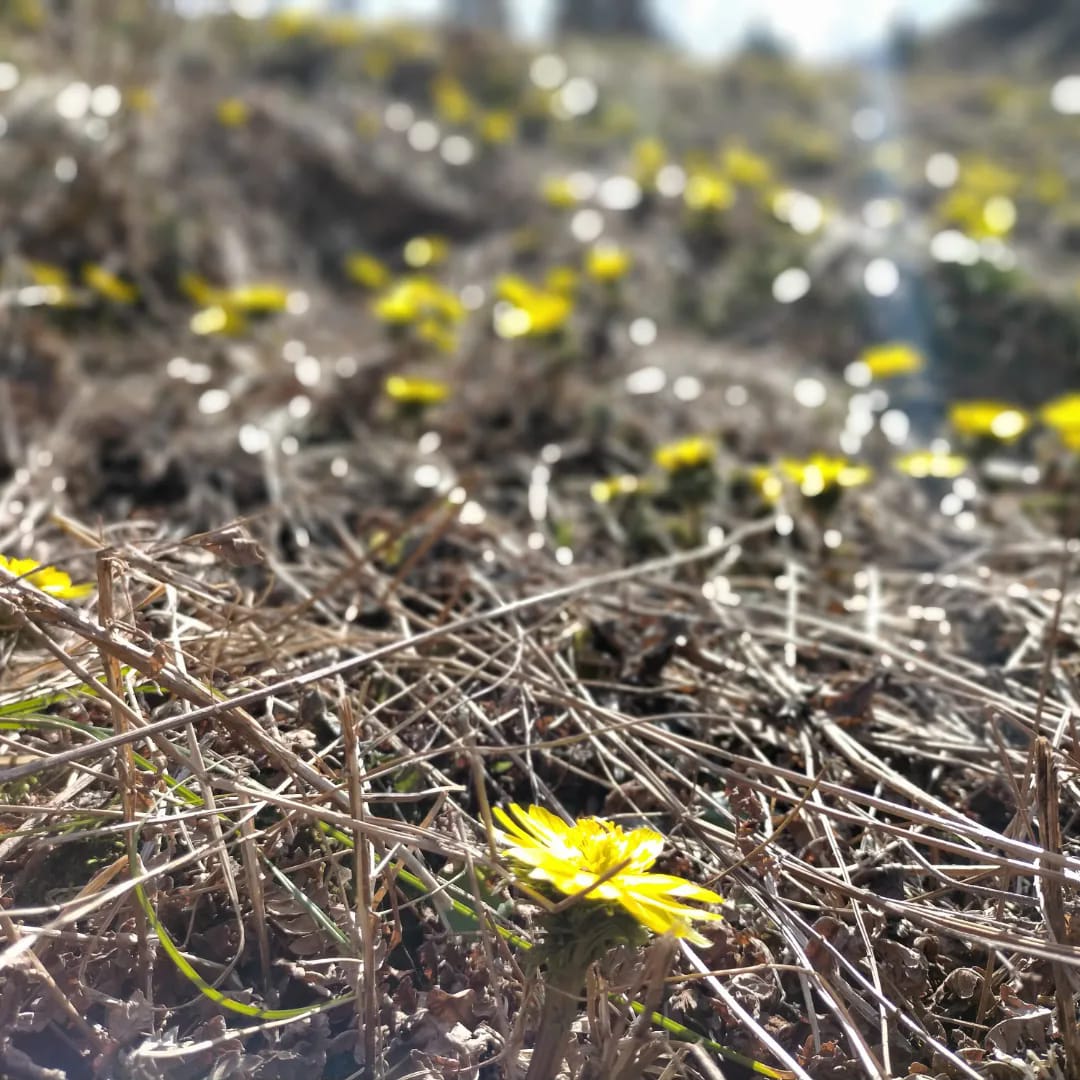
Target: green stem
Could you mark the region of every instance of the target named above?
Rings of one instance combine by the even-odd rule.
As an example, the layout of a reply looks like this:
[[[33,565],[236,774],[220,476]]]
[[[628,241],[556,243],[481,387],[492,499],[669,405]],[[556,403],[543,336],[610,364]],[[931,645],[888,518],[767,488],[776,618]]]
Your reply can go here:
[[[564,1060],[571,1027],[578,1010],[578,1001],[583,988],[587,966],[570,962],[556,971],[549,970],[544,983],[545,994],[539,1029],[536,1036],[526,1080],[554,1080]]]

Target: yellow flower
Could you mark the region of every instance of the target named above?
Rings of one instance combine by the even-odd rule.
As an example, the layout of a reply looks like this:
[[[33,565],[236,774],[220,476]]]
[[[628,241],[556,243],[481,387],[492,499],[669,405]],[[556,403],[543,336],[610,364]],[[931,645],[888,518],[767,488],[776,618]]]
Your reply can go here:
[[[701,168],[691,173],[687,180],[684,192],[684,202],[691,211],[698,213],[713,213],[722,211],[731,207],[735,201],[736,193],[732,184],[716,170]]]
[[[494,145],[505,144],[513,139],[517,130],[517,120],[513,113],[506,110],[496,110],[485,113],[479,121],[478,134],[483,141]]]
[[[626,831],[618,824],[599,818],[582,818],[570,826],[542,807],[513,805],[493,810],[504,831],[497,836],[508,857],[520,866],[523,879],[547,883],[566,896],[573,896],[588,890],[585,899],[619,905],[641,924],[656,933],[670,933],[703,947],[710,943],[693,925],[693,921],[714,922],[722,920],[722,915],[689,906],[681,901],[692,900],[704,903],[721,903],[723,898],[712,891],[678,876],[648,872],[665,846],[664,836],[647,827]]]
[[[559,176],[548,176],[542,180],[540,190],[541,198],[550,206],[560,209],[572,208],[578,204],[579,199],[573,185],[568,178]]]
[[[918,373],[925,365],[925,358],[921,352],[912,345],[901,342],[889,342],[868,347],[859,355],[858,362],[864,365],[871,378],[887,378]]]
[[[1030,416],[1024,411],[1008,403],[989,400],[955,402],[949,409],[949,418],[952,425],[960,434],[973,438],[988,437],[1010,443],[1020,437],[1030,426]]]
[[[455,295],[428,277],[417,275],[400,279],[373,301],[373,310],[377,318],[388,324],[402,326],[420,323],[429,318],[439,319],[446,323],[458,323],[464,316],[464,307]]]
[[[694,436],[660,446],[654,451],[654,460],[659,467],[670,474],[707,465],[714,460],[716,452],[715,444],[710,440],[702,436]]]
[[[66,307],[75,306],[77,302],[67,272],[57,265],[45,262],[32,260],[25,263],[28,275],[40,293],[42,303],[51,306]]]
[[[51,566],[44,565],[31,558],[22,559],[7,557],[0,553],[0,567],[10,574],[23,579],[43,592],[60,599],[77,599],[86,595],[94,589],[93,583],[73,584],[69,575]]]
[[[833,489],[861,486],[872,478],[873,472],[869,467],[851,462],[844,458],[816,454],[804,460],[784,459],[775,466],[756,466],[749,471],[751,479],[766,501],[774,504],[781,497],[785,484],[790,483],[806,498],[813,498]]]
[[[289,292],[286,288],[272,283],[259,283],[232,288],[223,292],[220,301],[223,306],[245,312],[276,312],[286,310]]]
[[[221,291],[210,284],[205,278],[191,271],[186,271],[180,275],[179,286],[182,292],[195,303],[201,307],[208,307],[218,303],[221,296]]]
[[[219,304],[212,304],[199,310],[190,318],[190,329],[195,334],[201,336],[220,334],[234,336],[243,332],[247,326],[247,320],[236,309]]]
[[[732,145],[726,149],[723,155],[723,167],[726,174],[735,185],[754,188],[767,186],[772,181],[772,168],[764,158],[739,145]]]
[[[458,125],[464,124],[473,112],[473,104],[469,95],[460,81],[450,75],[442,74],[432,82],[431,91],[435,111],[442,120],[448,123]]]
[[[594,245],[588,249],[585,259],[585,272],[595,280],[607,283],[618,281],[626,275],[632,266],[633,260],[629,252],[614,244],[605,243]]]
[[[445,238],[437,236],[416,236],[407,241],[403,250],[403,257],[406,264],[414,269],[420,269],[441,264],[445,261],[449,253],[449,243]]]
[[[247,103],[238,98],[228,98],[219,102],[216,109],[216,115],[218,120],[224,127],[237,128],[245,126],[250,118],[250,108]]]
[[[897,458],[894,463],[898,470],[918,479],[930,477],[938,479],[952,479],[961,475],[968,467],[968,459],[962,455],[925,449],[910,452]]]
[[[384,385],[386,394],[401,405],[426,406],[437,404],[447,399],[450,393],[448,385],[443,381],[398,375],[392,375],[387,378]]]
[[[1053,429],[1070,449],[1080,450],[1080,392],[1073,392],[1062,396],[1045,405],[1040,411],[1040,417],[1045,425]]]
[[[136,288],[99,264],[87,264],[83,267],[82,274],[83,280],[88,287],[101,296],[116,303],[127,305],[133,304],[138,297],[138,292]]]
[[[496,292],[504,303],[496,306],[494,314],[495,331],[501,337],[510,339],[522,337],[547,337],[560,331],[566,324],[573,310],[573,300],[564,294],[539,288],[515,275],[505,275],[496,282]]]
[[[655,190],[658,175],[667,162],[667,150],[662,141],[655,137],[644,137],[635,143],[632,150],[633,174],[641,188],[647,191]]]
[[[593,501],[602,505],[607,504],[618,498],[636,495],[646,490],[646,485],[639,476],[631,474],[623,474],[596,481],[591,485],[590,492]]]

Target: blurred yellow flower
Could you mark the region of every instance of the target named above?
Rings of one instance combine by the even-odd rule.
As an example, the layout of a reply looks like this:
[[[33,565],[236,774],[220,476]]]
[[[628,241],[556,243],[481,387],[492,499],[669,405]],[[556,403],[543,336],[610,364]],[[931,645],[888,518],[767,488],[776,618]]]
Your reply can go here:
[[[639,923],[658,934],[669,933],[703,947],[710,943],[692,923],[721,921],[722,915],[686,905],[685,899],[715,905],[724,899],[714,892],[677,876],[648,872],[665,847],[665,837],[651,829],[641,827],[626,832],[620,825],[600,818],[580,818],[571,826],[540,806],[523,807],[512,803],[507,809],[493,808],[502,830],[496,835],[523,881],[546,883],[567,897],[584,893],[587,901],[619,905]]]
[[[28,260],[24,265],[28,276],[40,292],[40,302],[48,306],[63,307],[77,306],[77,300],[68,275],[62,267],[44,261]]]
[[[706,466],[712,463],[716,455],[716,447],[714,442],[703,436],[692,436],[657,447],[654,453],[654,461],[660,468],[669,473],[675,473],[685,470]]]
[[[610,503],[617,499],[635,495],[644,492],[647,486],[641,478],[632,474],[623,474],[596,481],[590,486],[590,493],[593,501],[601,505]]]
[[[989,400],[953,402],[949,410],[949,420],[957,432],[971,438],[991,438],[1006,442],[1016,441],[1029,427],[1031,420],[1027,412],[1009,403]]]
[[[225,290],[220,293],[220,302],[223,306],[247,313],[269,313],[287,310],[289,290],[282,286],[268,282],[239,286]]]
[[[60,599],[78,599],[94,590],[93,583],[73,584],[69,575],[52,566],[42,564],[31,558],[20,559],[0,555],[0,567],[9,573],[26,581],[43,592]],[[0,590],[4,583],[0,581]]]
[[[644,191],[655,191],[658,175],[668,161],[667,149],[662,141],[655,137],[646,137],[638,140],[634,145],[631,152],[633,177]]]
[[[730,208],[735,202],[736,190],[729,180],[716,170],[702,168],[692,172],[687,179],[683,197],[687,208],[696,213],[717,213]]]
[[[501,145],[509,142],[515,137],[517,130],[517,120],[513,113],[507,110],[494,110],[485,113],[480,119],[477,130],[479,136],[483,141],[493,145]]]
[[[585,256],[585,271],[587,275],[597,281],[609,283],[621,280],[629,271],[633,263],[633,258],[627,250],[611,243],[598,243],[589,248]]]
[[[245,126],[249,121],[251,113],[249,105],[240,98],[228,98],[219,102],[216,108],[216,115],[218,120],[224,127],[237,128]]]
[[[399,279],[373,301],[373,311],[377,318],[390,325],[418,324],[429,318],[439,320],[449,324],[458,323],[464,316],[464,308],[457,296],[431,279],[419,274]]]
[[[92,263],[82,266],[82,277],[85,284],[98,295],[115,303],[129,305],[138,299],[138,290],[131,284],[99,264]]]
[[[468,121],[473,111],[473,103],[468,93],[460,81],[450,74],[442,74],[432,81],[431,89],[432,99],[435,111],[444,122],[454,125],[463,125]]]
[[[772,182],[772,168],[766,159],[735,143],[724,150],[722,157],[723,171],[734,184],[743,187],[757,188],[766,186]]]
[[[221,304],[212,304],[198,310],[190,319],[190,328],[193,333],[200,336],[218,335],[235,336],[244,332],[247,327],[247,321],[241,313],[235,309]]]
[[[864,365],[872,379],[888,378],[918,373],[924,368],[926,361],[922,353],[912,345],[902,342],[887,342],[868,347],[859,355],[858,362]]]
[[[379,290],[384,288],[389,284],[391,277],[390,271],[380,260],[373,256],[362,252],[356,252],[347,257],[344,264],[347,275],[356,283],[369,290]]]
[[[895,467],[900,471],[914,478],[952,479],[961,475],[969,466],[969,460],[962,455],[941,451],[923,449],[910,452],[895,459]]]
[[[1080,392],[1071,392],[1051,401],[1040,410],[1040,417],[1043,423],[1055,431],[1069,449],[1080,450]]]
[[[537,287],[515,275],[504,275],[496,281],[496,294],[504,302],[496,306],[494,313],[494,325],[496,333],[501,337],[511,339],[523,337],[547,337],[556,333],[564,328],[573,310],[573,300],[564,294]]]
[[[815,454],[804,460],[783,459],[775,466],[756,466],[749,471],[751,479],[763,497],[770,503],[776,502],[781,496],[787,483],[793,485],[805,498],[813,498],[836,488],[850,488],[864,485],[873,477],[873,471],[867,466],[852,462],[845,458]]]
[[[448,398],[450,391],[447,383],[437,380],[399,375],[392,375],[387,378],[384,385],[385,393],[398,404],[413,406],[428,406],[440,403]]]
[[[567,177],[559,176],[547,176],[541,181],[540,192],[542,199],[550,206],[560,209],[573,208],[580,201],[573,185]]]
[[[412,237],[405,244],[403,250],[403,259],[408,266],[413,269],[422,269],[439,265],[446,261],[449,254],[449,242],[443,237],[431,235]]]

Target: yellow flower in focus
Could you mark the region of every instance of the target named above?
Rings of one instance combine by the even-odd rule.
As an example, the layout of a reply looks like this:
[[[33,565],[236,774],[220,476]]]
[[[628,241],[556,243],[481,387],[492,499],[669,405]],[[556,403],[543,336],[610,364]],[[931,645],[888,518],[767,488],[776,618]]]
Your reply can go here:
[[[719,894],[680,877],[648,872],[664,848],[664,837],[650,828],[638,828],[627,831],[617,824],[600,818],[582,818],[571,826],[541,807],[510,804],[508,809],[493,808],[503,830],[497,835],[508,857],[520,867],[520,877],[531,882],[544,882],[570,897],[589,889],[584,899],[619,905],[642,925],[659,934],[669,932],[704,948],[710,942],[692,925],[695,921],[718,922],[723,916],[684,904],[684,899],[713,904],[723,902]]]
[[[622,279],[629,271],[633,262],[631,254],[623,248],[609,243],[600,243],[589,248],[585,257],[585,273],[596,281],[611,283]]]
[[[31,558],[22,559],[7,557],[0,553],[0,567],[9,573],[26,581],[43,592],[60,599],[78,599],[90,593],[94,588],[93,583],[73,584],[69,575],[51,566],[44,565]],[[0,589],[4,585],[0,581]]]
[[[723,169],[730,180],[735,184],[742,187],[758,188],[767,186],[772,181],[772,168],[767,160],[739,145],[732,145],[725,150],[723,156]]]
[[[392,278],[389,269],[379,260],[373,256],[362,252],[357,252],[347,257],[344,264],[347,275],[356,283],[369,290],[379,290],[385,288]]]
[[[407,241],[403,249],[403,257],[406,264],[413,269],[421,269],[439,265],[445,261],[449,253],[449,243],[445,238],[438,236],[416,236]]]
[[[590,486],[590,493],[594,502],[603,505],[610,503],[616,499],[636,495],[645,491],[647,486],[640,477],[632,474],[623,474],[596,481]]]
[[[129,305],[137,301],[138,293],[136,288],[99,264],[86,264],[82,270],[82,277],[85,284],[92,290],[104,298],[118,304]]]
[[[922,370],[926,362],[922,353],[912,345],[902,342],[889,342],[867,347],[860,355],[857,362],[864,365],[871,378],[878,379],[914,374]]]
[[[496,333],[501,337],[509,339],[524,337],[547,337],[556,333],[564,328],[573,310],[573,300],[564,294],[536,287],[526,280],[515,275],[505,275],[496,282],[496,293],[504,303],[495,306],[494,325]]]
[[[968,459],[962,455],[925,449],[910,452],[897,458],[894,463],[898,470],[916,479],[928,478],[943,479],[953,479],[961,475],[969,466]]]
[[[448,385],[444,381],[398,375],[392,375],[387,378],[384,385],[385,393],[398,404],[414,406],[428,406],[440,403],[447,399],[450,393]]]
[[[734,204],[736,196],[735,188],[724,176],[715,170],[702,168],[691,173],[687,179],[683,197],[688,209],[696,213],[717,213],[728,209]]]
[[[1062,396],[1045,405],[1040,411],[1040,417],[1043,423],[1055,431],[1068,448],[1080,451],[1080,392],[1074,392]]]
[[[654,461],[660,468],[669,473],[677,473],[684,470],[697,468],[711,464],[716,455],[716,447],[712,441],[702,436],[693,436],[660,446],[654,452]]]
[[[240,98],[228,98],[219,102],[216,108],[216,115],[219,123],[226,127],[233,128],[239,128],[244,126],[248,123],[251,113],[249,105]]]
[[[953,403],[949,410],[949,420],[958,433],[971,438],[991,438],[1006,442],[1012,442],[1021,436],[1030,426],[1030,416],[1024,411],[1008,403],[988,399]]]

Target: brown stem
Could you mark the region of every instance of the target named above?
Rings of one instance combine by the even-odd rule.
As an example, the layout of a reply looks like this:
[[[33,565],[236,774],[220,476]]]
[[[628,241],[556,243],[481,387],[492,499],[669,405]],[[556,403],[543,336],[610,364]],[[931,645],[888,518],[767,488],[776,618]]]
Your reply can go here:
[[[585,966],[570,963],[555,971],[549,970],[545,983],[545,994],[540,1026],[537,1032],[526,1080],[554,1080],[564,1060],[571,1026],[576,1015],[585,975]]]

